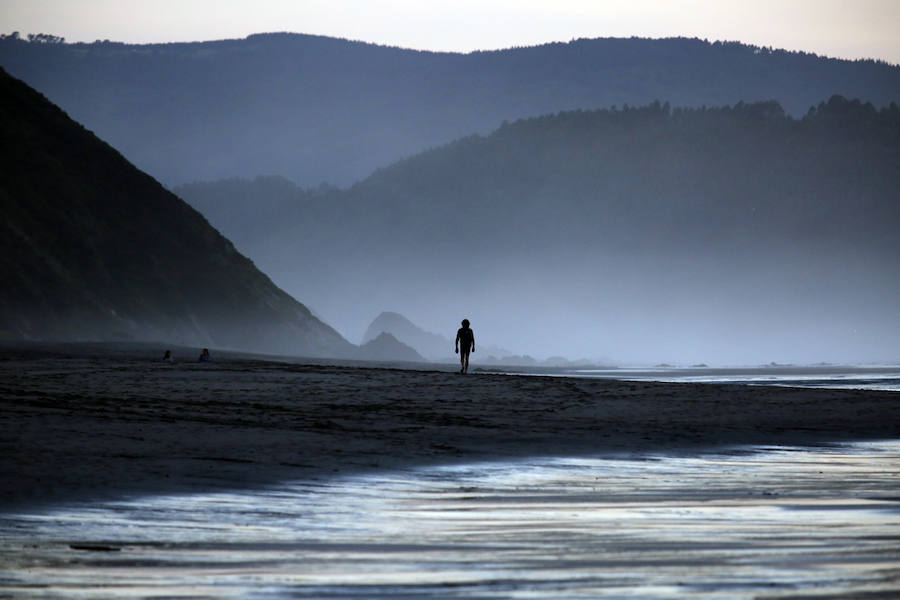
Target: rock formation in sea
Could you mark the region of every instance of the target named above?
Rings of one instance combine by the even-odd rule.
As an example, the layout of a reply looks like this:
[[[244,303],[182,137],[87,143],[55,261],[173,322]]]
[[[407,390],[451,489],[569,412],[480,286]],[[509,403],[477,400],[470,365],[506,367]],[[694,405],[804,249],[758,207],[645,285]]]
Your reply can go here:
[[[363,344],[375,339],[383,332],[389,333],[398,340],[412,347],[425,358],[432,360],[438,360],[450,357],[453,353],[453,341],[444,336],[424,330],[399,313],[386,311],[378,315],[367,328],[362,340]]]
[[[363,360],[380,361],[392,361],[425,362],[425,359],[413,348],[408,345],[401,342],[395,337],[389,333],[383,332],[374,338],[362,344],[359,348],[357,356]]]
[[[454,342],[451,338],[425,330],[417,325],[401,314],[389,311],[385,311],[378,315],[368,327],[363,337],[363,344],[375,338],[382,332],[388,332],[400,341],[411,346],[426,359],[434,361],[457,361],[454,357]],[[479,356],[471,356],[472,362],[484,362],[481,357],[496,356],[507,356],[511,354],[508,350],[489,343],[478,343]],[[451,323],[447,325],[454,333],[458,323]]]

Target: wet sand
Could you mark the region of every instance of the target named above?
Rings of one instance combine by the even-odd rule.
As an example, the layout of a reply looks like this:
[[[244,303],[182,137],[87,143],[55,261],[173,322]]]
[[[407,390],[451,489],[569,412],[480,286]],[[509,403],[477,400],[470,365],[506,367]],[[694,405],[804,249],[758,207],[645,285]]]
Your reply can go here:
[[[0,514],[0,597],[31,598],[109,597],[120,598],[438,598],[696,598],[725,600],[770,598],[841,599],[897,598],[900,591],[900,499],[896,496],[900,442],[882,442],[810,448],[772,447],[690,455],[643,453],[613,458],[540,458],[401,469],[291,481],[261,489],[216,493],[140,496],[128,500],[70,504],[51,510]]]
[[[156,348],[99,346],[4,349],[0,370],[0,598],[116,597],[431,598],[593,598],[597,597],[708,598],[892,598],[900,594],[900,393],[810,389],[454,373],[405,364],[405,368],[293,363],[217,353],[215,363],[159,363]],[[196,356],[197,350],[178,349],[176,356]]]
[[[0,377],[0,509],[34,507],[64,500],[111,498],[132,494],[245,489],[324,475],[342,475],[394,468],[534,456],[588,456],[666,450],[704,451],[742,445],[811,445],[843,441],[900,439],[900,393],[885,392],[662,383],[456,373],[436,370],[369,368],[358,365],[298,364],[222,355],[212,363],[157,361],[161,353],[140,347],[74,346],[61,349],[2,349]]]

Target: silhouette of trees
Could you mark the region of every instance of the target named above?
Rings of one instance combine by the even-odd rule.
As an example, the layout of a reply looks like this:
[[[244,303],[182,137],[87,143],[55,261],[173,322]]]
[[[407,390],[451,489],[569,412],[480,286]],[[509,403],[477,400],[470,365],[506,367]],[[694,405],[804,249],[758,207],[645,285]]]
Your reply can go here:
[[[19,31],[15,31],[9,34],[0,34],[0,40],[19,41],[26,41],[29,43],[44,44],[61,44],[65,43],[65,38],[63,37],[42,33],[35,34],[31,33],[27,34],[25,40],[22,40]]]

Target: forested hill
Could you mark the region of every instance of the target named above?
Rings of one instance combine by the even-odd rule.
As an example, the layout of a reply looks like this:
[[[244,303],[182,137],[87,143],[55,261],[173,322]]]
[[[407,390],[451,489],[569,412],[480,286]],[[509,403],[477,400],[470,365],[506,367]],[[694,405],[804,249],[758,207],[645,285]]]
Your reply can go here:
[[[709,43],[698,39],[587,39],[531,47],[465,54],[421,52],[308,35],[265,34],[227,41],[147,45],[111,43],[67,44],[46,36],[43,43],[7,38],[0,40],[0,65],[32,85],[150,174],[170,185],[192,181],[277,174],[309,187],[323,182],[345,186],[398,159],[473,133],[487,133],[502,121],[568,110],[645,105],[657,99],[679,106],[717,106],[776,99],[791,115],[800,116],[821,100],[838,93],[882,106],[900,99],[900,67],[874,61],[847,61],[726,42]]]
[[[289,291],[300,284],[311,290],[310,302],[342,330],[354,331],[361,296],[373,311],[395,306],[428,329],[441,330],[431,314],[454,314],[458,306],[475,307],[497,330],[492,341],[540,355],[529,343],[540,338],[543,351],[570,356],[606,352],[618,359],[637,352],[637,347],[665,349],[671,358],[721,363],[723,357],[798,360],[826,347],[843,356],[878,355],[898,346],[900,282],[895,270],[900,246],[900,111],[896,104],[881,108],[835,96],[798,118],[789,117],[774,101],[703,109],[673,109],[660,103],[629,109],[569,112],[507,123],[489,135],[467,137],[384,168],[349,190],[292,191],[288,183],[264,179],[184,186],[175,191],[197,207]],[[576,346],[585,337],[596,339],[594,347]],[[360,332],[372,312],[359,316]]]
[[[297,355],[349,356],[355,348],[267,278],[201,215],[74,121],[34,90],[0,70],[0,206],[4,215],[0,228],[0,339],[75,341],[143,340]]]
[[[505,124],[489,136],[472,136],[382,169],[350,190],[348,197],[372,224],[388,225],[407,217],[413,230],[436,208],[444,213],[433,224],[457,215],[470,221],[464,232],[444,232],[448,239],[505,239],[512,245],[555,237],[554,224],[578,235],[566,239],[568,247],[580,241],[592,245],[598,232],[626,241],[648,237],[647,242],[679,239],[678,252],[703,251],[708,239],[760,241],[763,237],[786,240],[817,239],[835,249],[842,243],[900,248],[894,229],[900,222],[900,110],[895,103],[882,109],[835,96],[800,119],[790,118],[775,101],[712,109],[674,109],[658,103],[639,108],[562,113]],[[436,241],[433,230],[424,239]],[[517,225],[497,229],[504,222]]]

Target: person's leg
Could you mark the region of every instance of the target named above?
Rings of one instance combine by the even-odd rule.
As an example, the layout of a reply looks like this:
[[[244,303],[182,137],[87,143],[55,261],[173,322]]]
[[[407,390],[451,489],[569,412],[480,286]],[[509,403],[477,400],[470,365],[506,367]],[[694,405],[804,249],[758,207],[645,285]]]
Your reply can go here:
[[[466,358],[466,353],[465,349],[460,349],[460,354],[459,352],[461,368],[460,371],[461,373],[465,372]]]
[[[466,349],[464,353],[464,358],[463,373],[467,373],[468,368],[469,364],[469,356],[470,350]]]

